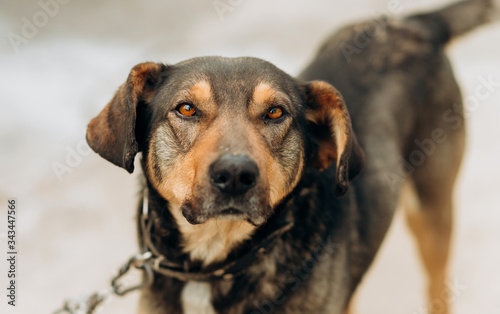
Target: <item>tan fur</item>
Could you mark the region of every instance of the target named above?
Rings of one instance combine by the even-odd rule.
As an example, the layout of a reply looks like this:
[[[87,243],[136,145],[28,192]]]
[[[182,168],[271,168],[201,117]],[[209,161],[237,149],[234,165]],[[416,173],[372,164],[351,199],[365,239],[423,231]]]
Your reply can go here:
[[[193,103],[196,108],[202,110],[206,116],[215,116],[217,112],[217,106],[214,100],[212,89],[210,83],[206,80],[202,80],[195,83],[187,90],[185,95],[181,95],[186,97],[186,101]]]
[[[213,128],[205,133],[191,150],[187,154],[177,157],[173,167],[167,168],[161,165],[163,182],[158,182],[153,174],[154,170],[152,162],[148,163],[148,173],[154,184],[162,195],[164,197],[171,202],[181,204],[193,195],[193,188],[196,181],[201,181],[202,177],[206,176],[206,171],[202,171],[208,168],[210,161],[208,156],[212,152],[217,141],[217,136],[218,130]],[[148,160],[152,160],[153,149],[150,149]],[[151,143],[155,142],[154,138],[159,135],[154,134]]]
[[[203,224],[193,225],[186,221],[180,210],[180,205],[175,204],[171,204],[170,209],[176,220],[182,235],[183,240],[182,244],[184,252],[189,253],[192,260],[201,260],[206,265],[216,261],[220,261],[226,258],[234,246],[249,238],[255,230],[254,226],[245,221],[237,221],[210,219]]]
[[[449,314],[449,309],[448,299],[442,297],[450,293],[446,285],[447,273],[447,264],[450,242],[451,216],[451,207],[446,206],[441,208],[427,208],[421,203],[413,181],[410,179],[405,182],[403,186],[399,204],[405,211],[408,226],[416,238],[419,251],[426,271],[428,276],[428,299],[430,310],[429,314]],[[432,306],[433,302],[438,302],[440,307],[435,309]],[[449,225],[448,227],[440,221],[444,219]],[[441,215],[440,219],[436,219],[437,215]]]
[[[353,299],[350,300],[352,301],[350,301],[348,306],[344,313],[345,314],[356,314],[357,311],[355,309],[355,303]]]
[[[147,62],[136,65],[132,70],[129,76],[132,87],[132,94],[137,102],[140,94],[140,98],[147,102],[151,101],[153,95],[152,91],[145,88],[146,81],[148,77],[153,77],[161,70],[161,65],[151,62]]]
[[[117,97],[118,98],[122,96],[117,93],[109,103],[105,107],[99,114],[97,117],[91,120],[88,126],[87,137],[89,143],[99,143],[105,139],[107,143],[106,144],[110,146],[114,144],[116,140],[115,136],[109,127],[107,118],[109,115],[111,104],[117,101]]]
[[[306,112],[306,119],[316,124],[320,125],[326,123],[330,125],[334,139],[331,145],[323,142],[319,146],[317,160],[314,164],[321,170],[325,169],[330,165],[333,160],[337,160],[337,168],[344,152],[349,138],[349,129],[348,125],[350,122],[348,118],[339,92],[330,85],[321,81],[317,81],[310,84],[311,93],[315,98],[315,103],[320,106]]]
[[[285,105],[290,102],[287,95],[273,88],[270,84],[265,82],[260,82],[255,88],[252,96],[252,100],[249,105],[249,115],[252,117],[260,117],[261,114],[265,113],[266,110],[270,109],[269,107],[273,105],[277,106],[281,106]]]
[[[175,162],[173,169],[165,169],[160,166],[164,175],[162,182],[158,182],[154,174],[154,166],[153,162],[149,162],[147,171],[150,179],[155,186],[165,199],[170,201],[179,203],[188,198],[192,194],[191,189],[195,174],[195,170],[193,166],[187,167],[185,166],[193,162],[192,156],[187,155],[182,158],[182,162]],[[149,160],[153,160],[153,150],[149,149]]]
[[[269,187],[269,204],[273,207],[286,196],[297,183],[300,177],[301,170],[303,166],[303,159],[300,160],[300,166],[296,172],[296,176],[293,181],[293,184],[287,184],[288,180],[276,159],[272,156],[263,142],[262,138],[255,129],[249,129],[248,137],[253,155],[258,164],[262,176],[262,180],[266,180],[265,184]]]
[[[341,111],[343,109],[335,108],[333,115],[333,120],[334,122],[332,126],[333,132],[335,136],[337,151],[337,166],[338,168],[341,157],[345,150],[348,142],[349,133],[348,135],[348,129],[346,125],[347,121],[345,121],[346,117],[344,112]]]
[[[213,97],[211,87],[209,82],[205,80],[202,80],[193,85],[189,90],[189,92],[192,96],[197,102],[209,103]]]
[[[270,84],[262,82],[263,83],[260,83],[255,87],[252,99],[254,103],[259,104],[267,104],[269,101],[274,99],[276,94],[276,90],[270,86]]]
[[[277,205],[284,197],[290,193],[293,188],[297,185],[300,179],[303,167],[304,167],[304,162],[303,158],[300,158],[299,166],[296,170],[295,177],[291,183],[287,185],[288,179],[287,178],[280,168],[279,163],[272,159],[269,163],[269,168],[268,177],[270,189],[270,202],[271,206]]]

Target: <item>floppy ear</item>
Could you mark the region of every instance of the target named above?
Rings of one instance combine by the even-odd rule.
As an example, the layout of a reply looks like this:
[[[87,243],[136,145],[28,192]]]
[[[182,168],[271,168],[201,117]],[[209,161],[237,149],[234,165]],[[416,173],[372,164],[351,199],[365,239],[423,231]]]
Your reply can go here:
[[[120,167],[124,168],[131,174],[134,169],[134,160],[135,156],[139,150],[139,146],[136,137],[136,128],[137,108],[138,104],[150,102],[154,94],[154,90],[160,82],[159,75],[162,71],[166,69],[166,65],[150,62],[146,62],[137,65],[133,67],[125,83],[118,89],[113,98],[100,113],[100,114],[91,121],[88,126],[86,139],[89,145],[94,151],[107,160]]]
[[[350,117],[340,92],[331,85],[325,82],[319,81],[313,81],[306,85],[307,102],[306,117],[308,125],[308,132],[312,139],[317,145],[317,149],[312,158],[312,165],[321,171],[326,169],[336,160],[336,192],[337,196],[343,196],[347,191],[350,180],[360,173],[364,165],[364,154],[356,138],[352,129]]]

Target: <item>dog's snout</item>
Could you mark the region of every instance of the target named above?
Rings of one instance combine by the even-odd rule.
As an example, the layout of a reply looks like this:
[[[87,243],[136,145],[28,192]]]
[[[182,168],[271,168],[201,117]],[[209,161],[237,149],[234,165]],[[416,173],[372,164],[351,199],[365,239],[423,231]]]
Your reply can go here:
[[[226,154],[214,161],[210,167],[210,173],[211,183],[224,193],[231,195],[235,195],[242,194],[246,192],[256,185],[259,175],[259,171],[256,163],[246,155],[234,155]]]

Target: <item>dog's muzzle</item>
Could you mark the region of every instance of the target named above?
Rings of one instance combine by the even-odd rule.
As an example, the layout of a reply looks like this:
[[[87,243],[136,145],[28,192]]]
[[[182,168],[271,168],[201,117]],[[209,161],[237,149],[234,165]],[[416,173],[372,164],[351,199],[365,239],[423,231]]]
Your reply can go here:
[[[208,168],[208,180],[206,189],[199,190],[198,197],[195,197],[192,201],[184,203],[181,208],[183,216],[192,224],[197,224],[202,223],[208,219],[216,217],[219,219],[240,220],[246,220],[255,225],[259,225],[263,223],[270,214],[271,210],[266,202],[265,190],[263,189],[258,166],[254,160],[245,154],[234,154],[228,153],[222,155],[213,161]]]

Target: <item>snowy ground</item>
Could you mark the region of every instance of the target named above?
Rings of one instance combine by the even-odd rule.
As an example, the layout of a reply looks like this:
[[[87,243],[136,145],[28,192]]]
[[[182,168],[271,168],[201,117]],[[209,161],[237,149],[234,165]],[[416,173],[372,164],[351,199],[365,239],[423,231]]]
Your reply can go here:
[[[388,12],[388,1],[353,0],[347,3],[321,0],[296,2],[281,0],[227,1],[235,4],[232,11],[219,16],[211,0],[126,2],[115,0],[105,2],[74,0],[64,5],[48,7],[53,16],[43,20],[43,9],[37,1],[7,1],[0,3],[0,90],[2,104],[0,110],[0,235],[5,234],[7,199],[15,196],[19,202],[18,229],[19,238],[18,301],[16,308],[8,307],[4,293],[0,298],[0,313],[49,313],[66,297],[74,297],[106,287],[113,272],[136,248],[134,221],[138,187],[137,173],[131,176],[90,152],[84,142],[84,131],[88,122],[108,101],[134,64],[147,60],[172,63],[191,57],[205,55],[241,56],[246,55],[264,58],[292,74],[297,73],[312,56],[322,39],[335,28],[349,22],[374,16],[374,12]],[[497,243],[500,239],[500,146],[498,140],[500,128],[500,87],[470,110],[468,120],[468,148],[456,193],[457,207],[451,277],[462,286],[452,300],[457,313],[500,313],[500,247]],[[379,256],[358,295],[357,308],[358,313],[395,313],[420,314],[424,301],[424,283],[420,264],[402,219],[398,216]],[[449,53],[465,97],[474,97],[481,77],[500,81],[500,24],[485,27],[454,43],[449,48]],[[37,32],[15,51],[8,38],[10,32],[20,35],[26,18],[31,21],[38,17]],[[111,300],[102,313],[134,313],[137,294],[126,298]],[[404,14],[419,9],[431,8],[445,1],[400,0]],[[7,284],[6,241],[0,238],[0,284],[3,290]],[[65,165],[67,172],[58,176],[53,168]]]

